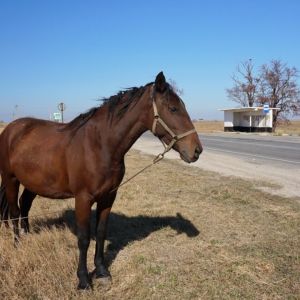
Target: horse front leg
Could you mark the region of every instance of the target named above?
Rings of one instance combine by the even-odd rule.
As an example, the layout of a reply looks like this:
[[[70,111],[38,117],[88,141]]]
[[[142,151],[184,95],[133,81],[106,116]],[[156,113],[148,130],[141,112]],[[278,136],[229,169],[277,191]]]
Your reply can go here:
[[[104,259],[104,247],[107,231],[107,226],[111,208],[116,196],[116,192],[110,194],[107,198],[100,200],[97,204],[97,211],[96,234],[96,248],[94,262],[96,268],[94,272],[96,279],[102,279],[103,282],[111,282],[111,276],[105,264]]]
[[[77,229],[77,233],[79,253],[79,260],[78,264],[77,275],[79,280],[78,289],[90,289],[91,285],[88,273],[87,264],[87,253],[90,242],[90,225],[91,205],[90,201],[86,198],[76,197],[75,200],[75,210]]]

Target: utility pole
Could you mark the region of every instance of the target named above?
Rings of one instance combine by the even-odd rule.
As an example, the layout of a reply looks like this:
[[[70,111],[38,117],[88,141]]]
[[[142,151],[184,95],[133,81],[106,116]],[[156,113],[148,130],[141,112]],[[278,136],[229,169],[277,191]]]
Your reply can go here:
[[[61,122],[63,123],[64,122],[63,111],[65,111],[66,107],[66,105],[62,102],[58,104],[58,109],[61,113]]]

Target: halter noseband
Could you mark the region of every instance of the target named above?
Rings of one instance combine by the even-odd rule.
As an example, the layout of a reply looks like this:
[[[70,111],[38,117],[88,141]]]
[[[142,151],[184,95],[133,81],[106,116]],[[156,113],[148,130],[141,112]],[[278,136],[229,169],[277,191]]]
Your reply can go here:
[[[151,88],[151,96],[153,107],[154,114],[154,118],[152,128],[152,132],[155,136],[156,135],[156,131],[157,123],[161,123],[159,124],[171,135],[172,139],[170,143],[166,144],[159,138],[162,143],[163,144],[165,149],[163,153],[159,154],[157,158],[163,158],[164,154],[171,150],[171,149],[177,141],[188,135],[192,134],[192,133],[196,132],[195,128],[188,131],[184,133],[177,135],[172,131],[169,127],[162,119],[158,113],[157,105],[156,104],[154,94],[154,84]]]

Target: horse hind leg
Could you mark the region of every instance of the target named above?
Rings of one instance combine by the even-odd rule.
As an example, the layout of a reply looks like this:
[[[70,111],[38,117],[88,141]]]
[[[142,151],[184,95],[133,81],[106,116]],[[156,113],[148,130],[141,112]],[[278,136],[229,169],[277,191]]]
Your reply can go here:
[[[19,202],[21,213],[21,233],[29,233],[29,227],[28,214],[31,207],[33,201],[36,196],[36,194],[32,192],[25,188],[19,200]]]
[[[14,177],[10,177],[4,181],[6,198],[8,203],[10,219],[12,220],[14,235],[14,239],[16,244],[19,240],[19,222],[20,210],[18,204],[18,195],[20,182]]]
[[[8,218],[8,212],[9,212],[7,199],[6,196],[5,187],[2,182],[0,189],[0,228],[3,222],[6,226],[7,227],[9,227]]]

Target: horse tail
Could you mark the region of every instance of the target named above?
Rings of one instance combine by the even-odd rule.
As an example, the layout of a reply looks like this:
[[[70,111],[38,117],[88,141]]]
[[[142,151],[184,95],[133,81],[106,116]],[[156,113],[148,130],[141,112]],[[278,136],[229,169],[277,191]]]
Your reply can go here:
[[[0,189],[0,228],[3,220],[8,220],[8,213],[9,211],[8,204],[6,196],[5,189],[4,185],[1,184]],[[6,221],[5,221],[6,223],[8,222]]]

